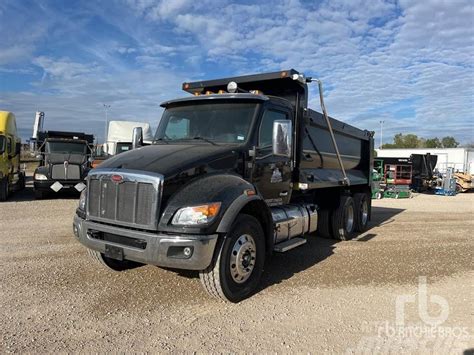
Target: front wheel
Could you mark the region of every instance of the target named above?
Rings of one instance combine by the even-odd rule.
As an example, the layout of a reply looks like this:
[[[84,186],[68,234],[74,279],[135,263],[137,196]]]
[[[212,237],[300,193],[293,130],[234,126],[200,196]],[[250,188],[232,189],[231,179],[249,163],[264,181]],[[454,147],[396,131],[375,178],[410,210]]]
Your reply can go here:
[[[256,289],[263,270],[265,254],[265,243],[263,230],[258,220],[252,216],[244,214],[239,214],[230,230],[220,245],[216,260],[206,269],[199,272],[201,282],[205,290],[212,296],[230,302],[238,302],[250,296]]]

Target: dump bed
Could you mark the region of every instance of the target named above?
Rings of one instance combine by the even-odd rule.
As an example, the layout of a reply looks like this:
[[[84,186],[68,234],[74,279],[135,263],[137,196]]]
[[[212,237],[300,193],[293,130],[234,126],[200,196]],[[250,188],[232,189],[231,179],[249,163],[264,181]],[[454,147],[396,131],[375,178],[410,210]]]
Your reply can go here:
[[[338,162],[336,153],[325,118],[322,114],[313,110],[306,110],[303,121],[300,125],[300,136],[298,149],[300,158],[298,162],[299,172],[299,182],[308,184],[309,189],[323,188],[342,185],[344,176]],[[366,130],[362,130],[333,118],[329,118],[346,174],[350,185],[368,185],[371,181],[373,142],[373,133]]]
[[[82,140],[86,141],[89,145],[93,144],[94,140],[94,136],[90,134],[86,134],[82,132],[75,132],[55,131],[45,131],[41,132],[38,132],[38,142],[44,142],[44,140],[49,139],[55,138],[56,139],[67,139]]]

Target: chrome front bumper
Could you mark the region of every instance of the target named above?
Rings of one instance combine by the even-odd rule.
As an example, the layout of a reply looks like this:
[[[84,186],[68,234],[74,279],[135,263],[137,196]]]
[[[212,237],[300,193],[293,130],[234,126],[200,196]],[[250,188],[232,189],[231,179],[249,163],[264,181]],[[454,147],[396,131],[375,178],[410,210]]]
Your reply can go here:
[[[218,236],[217,234],[209,235],[172,235],[158,234],[122,228],[89,221],[81,218],[75,214],[73,224],[74,234],[82,244],[91,249],[104,253],[106,252],[106,246],[110,246],[121,249],[124,259],[141,263],[173,268],[192,270],[202,270],[208,267],[211,263]],[[121,243],[116,240],[112,241],[106,238],[101,239],[96,236],[104,233],[126,240],[129,245],[135,241],[139,242],[132,246]],[[189,248],[193,252],[188,256],[183,254],[184,248]]]

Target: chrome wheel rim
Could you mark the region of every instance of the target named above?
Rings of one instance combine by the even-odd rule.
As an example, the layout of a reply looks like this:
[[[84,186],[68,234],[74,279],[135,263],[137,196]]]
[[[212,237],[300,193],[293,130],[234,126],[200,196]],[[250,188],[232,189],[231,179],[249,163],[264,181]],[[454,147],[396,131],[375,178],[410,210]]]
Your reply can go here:
[[[365,199],[362,203],[361,210],[361,220],[363,225],[365,225],[367,223],[368,219],[368,204],[366,200]]]
[[[346,209],[346,231],[347,233],[351,233],[353,229],[354,219],[354,209],[352,205],[348,205]]]
[[[238,238],[233,247],[231,252],[230,263],[230,271],[233,281],[240,284],[248,280],[254,270],[256,258],[256,246],[253,237],[247,234],[244,234]]]

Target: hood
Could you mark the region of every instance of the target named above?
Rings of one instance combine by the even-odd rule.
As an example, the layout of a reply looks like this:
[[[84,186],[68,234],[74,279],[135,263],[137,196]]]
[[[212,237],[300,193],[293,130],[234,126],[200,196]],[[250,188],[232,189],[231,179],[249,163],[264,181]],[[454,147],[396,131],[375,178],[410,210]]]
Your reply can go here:
[[[203,144],[159,144],[143,147],[120,154],[103,162],[97,169],[104,169],[117,168],[147,171],[162,174],[167,179],[181,173],[186,173],[186,177],[216,171],[228,171],[237,169],[237,164],[239,153],[238,147],[218,146]]]

